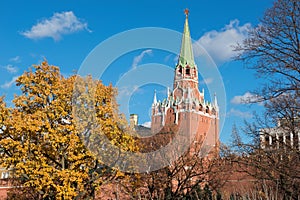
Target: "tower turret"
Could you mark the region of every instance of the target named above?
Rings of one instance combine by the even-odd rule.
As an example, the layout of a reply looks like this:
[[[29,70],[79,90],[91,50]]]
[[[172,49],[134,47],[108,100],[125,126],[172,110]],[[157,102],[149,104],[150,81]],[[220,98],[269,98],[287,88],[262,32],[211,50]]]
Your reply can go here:
[[[219,110],[217,99],[216,92],[214,95],[214,106],[216,109],[216,111],[220,111]]]
[[[154,92],[154,96],[152,106],[155,106],[157,103],[156,90]]]

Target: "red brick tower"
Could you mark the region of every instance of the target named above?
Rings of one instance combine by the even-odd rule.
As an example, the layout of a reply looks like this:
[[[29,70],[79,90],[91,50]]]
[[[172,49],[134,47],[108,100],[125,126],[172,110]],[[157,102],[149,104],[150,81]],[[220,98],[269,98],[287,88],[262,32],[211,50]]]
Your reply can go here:
[[[213,103],[206,101],[204,97],[204,89],[200,93],[198,86],[198,69],[195,63],[193,53],[189,27],[188,22],[188,10],[185,11],[186,16],[179,59],[175,69],[174,81],[173,86],[173,90],[168,89],[168,97],[161,102],[157,102],[156,93],[154,94],[154,98],[152,106],[152,117],[151,130],[153,134],[162,133],[170,133],[176,134],[176,132],[183,131],[190,141],[190,144],[201,144],[197,146],[206,147],[209,149],[214,148],[215,152],[218,152],[219,146],[219,110],[216,95]]]

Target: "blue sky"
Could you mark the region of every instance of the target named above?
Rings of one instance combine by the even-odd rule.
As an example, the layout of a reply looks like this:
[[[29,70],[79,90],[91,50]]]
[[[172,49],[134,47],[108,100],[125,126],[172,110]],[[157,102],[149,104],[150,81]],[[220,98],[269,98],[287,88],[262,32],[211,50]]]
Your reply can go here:
[[[251,91],[258,87],[261,81],[256,79],[253,71],[245,69],[243,63],[230,60],[234,54],[231,45],[245,38],[247,29],[257,25],[265,10],[272,5],[273,0],[230,0],[226,1],[218,0],[168,0],[160,1],[156,0],[148,1],[141,0],[123,1],[99,1],[94,0],[86,1],[81,0],[73,1],[60,0],[44,1],[35,1],[31,0],[23,1],[10,0],[12,1],[0,1],[0,95],[5,95],[8,105],[19,89],[14,85],[14,80],[32,65],[40,63],[45,57],[50,64],[58,66],[66,77],[78,70],[85,59],[94,48],[114,35],[130,30],[146,27],[155,27],[182,32],[185,17],[183,11],[186,7],[190,9],[189,22],[192,39],[198,42],[208,53],[216,64],[224,83],[226,95],[226,112],[221,116],[225,122],[221,135],[221,140],[225,142],[229,140],[233,123],[240,125],[244,119],[251,120],[253,111],[262,109],[261,105],[245,105],[240,100],[246,97],[253,98]],[[132,69],[136,69],[148,63],[157,63],[169,66],[172,70],[176,62],[176,54],[152,48],[141,48],[120,56],[115,60],[111,64],[102,75],[103,83],[116,85],[122,76]],[[119,95],[129,95],[129,112],[139,114],[141,124],[149,122],[149,111],[153,97],[153,90],[157,89],[158,99],[163,99],[166,94],[166,88],[158,84],[149,84],[137,88],[132,92],[125,88],[120,89]],[[210,84],[215,83],[215,77],[205,77],[200,83],[199,87],[207,90]],[[173,43],[172,40],[161,40],[161,43]],[[174,41],[179,50],[180,46],[179,41]],[[197,63],[200,72],[202,65]],[[149,40],[146,35],[143,40]],[[101,55],[98,56],[101,64]]]

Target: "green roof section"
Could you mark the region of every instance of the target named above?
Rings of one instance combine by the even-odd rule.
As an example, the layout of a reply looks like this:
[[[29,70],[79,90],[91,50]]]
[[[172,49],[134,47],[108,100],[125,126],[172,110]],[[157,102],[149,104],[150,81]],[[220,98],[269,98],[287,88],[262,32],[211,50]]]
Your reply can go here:
[[[185,11],[186,17],[184,26],[184,30],[183,32],[181,48],[179,57],[179,61],[178,65],[180,65],[183,67],[185,67],[187,65],[191,67],[195,67],[192,45],[190,33],[188,21],[188,16],[189,12],[187,8]]]

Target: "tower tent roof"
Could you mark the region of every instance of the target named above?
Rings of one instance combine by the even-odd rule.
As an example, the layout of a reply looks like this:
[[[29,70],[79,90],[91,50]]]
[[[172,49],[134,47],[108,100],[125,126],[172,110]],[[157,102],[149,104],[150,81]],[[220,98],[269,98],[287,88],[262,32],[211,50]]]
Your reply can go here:
[[[186,16],[182,38],[181,50],[180,51],[179,60],[178,64],[182,65],[183,67],[187,65],[191,67],[194,67],[195,65],[193,53],[191,38],[190,33],[188,21],[188,16],[189,12],[187,8],[185,11]]]

